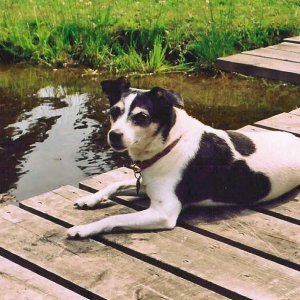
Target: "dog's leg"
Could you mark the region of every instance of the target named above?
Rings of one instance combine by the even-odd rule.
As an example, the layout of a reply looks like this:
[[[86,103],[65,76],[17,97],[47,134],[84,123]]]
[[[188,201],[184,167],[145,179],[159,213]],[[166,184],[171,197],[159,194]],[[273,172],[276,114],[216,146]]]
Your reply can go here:
[[[135,187],[136,183],[136,179],[129,179],[131,180],[122,181],[114,183],[111,184],[99,191],[93,194],[92,194],[82,197],[75,202],[74,206],[77,208],[92,208],[101,202],[101,201],[106,200],[110,197],[126,191],[131,190]]]
[[[176,200],[176,202],[172,201],[172,204],[169,203],[165,206],[160,202],[158,206],[152,206],[144,211],[136,212],[128,214],[111,216],[96,222],[84,225],[75,226],[71,228],[67,231],[68,236],[72,238],[79,237],[77,238],[82,238],[101,233],[114,231],[115,230],[143,230],[166,229],[171,229],[175,227],[176,223],[178,217],[182,207],[179,201]]]

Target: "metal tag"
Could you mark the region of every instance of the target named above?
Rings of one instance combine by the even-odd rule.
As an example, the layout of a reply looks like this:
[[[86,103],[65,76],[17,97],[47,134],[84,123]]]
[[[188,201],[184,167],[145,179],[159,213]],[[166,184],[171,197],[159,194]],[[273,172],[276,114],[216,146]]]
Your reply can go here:
[[[140,168],[136,165],[135,164],[131,166],[134,172],[134,175],[137,180],[136,183],[136,187],[137,195],[139,195],[139,193],[141,185],[141,172]]]
[[[140,187],[141,186],[140,179],[142,177],[138,177],[140,178],[137,178],[136,184],[136,188],[137,196],[139,195]]]

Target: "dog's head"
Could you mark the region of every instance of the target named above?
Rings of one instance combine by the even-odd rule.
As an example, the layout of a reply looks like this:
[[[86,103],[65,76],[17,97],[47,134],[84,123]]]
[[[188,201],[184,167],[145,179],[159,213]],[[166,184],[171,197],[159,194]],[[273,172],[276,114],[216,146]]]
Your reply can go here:
[[[168,136],[171,129],[175,122],[176,117],[174,107],[183,107],[183,101],[180,95],[173,91],[155,87],[150,90],[143,90],[131,88],[127,78],[122,77],[115,80],[106,80],[101,82],[102,90],[108,97],[110,105],[109,111],[111,123],[111,128],[108,134],[108,143],[113,149],[120,152],[132,149],[144,149],[155,139],[164,143]]]

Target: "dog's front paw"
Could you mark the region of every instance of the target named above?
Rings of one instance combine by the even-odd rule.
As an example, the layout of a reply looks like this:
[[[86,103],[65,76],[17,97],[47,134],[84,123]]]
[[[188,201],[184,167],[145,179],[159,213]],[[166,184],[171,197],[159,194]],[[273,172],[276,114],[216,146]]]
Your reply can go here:
[[[75,208],[92,208],[96,206],[98,204],[103,201],[105,201],[108,199],[105,197],[100,195],[96,195],[92,194],[92,195],[85,196],[78,199],[74,204]]]
[[[81,225],[77,226],[74,226],[68,229],[67,232],[67,236],[70,238],[85,238],[91,235],[92,235],[92,233],[91,229],[89,225]]]

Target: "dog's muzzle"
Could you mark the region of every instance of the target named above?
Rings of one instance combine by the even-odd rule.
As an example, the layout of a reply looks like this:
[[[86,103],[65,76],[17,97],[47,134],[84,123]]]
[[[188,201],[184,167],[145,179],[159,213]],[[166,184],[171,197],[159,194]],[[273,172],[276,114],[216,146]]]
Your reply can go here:
[[[110,131],[108,135],[108,141],[110,145],[114,150],[118,151],[122,151],[126,150],[126,148],[123,143],[123,133],[115,131]]]

